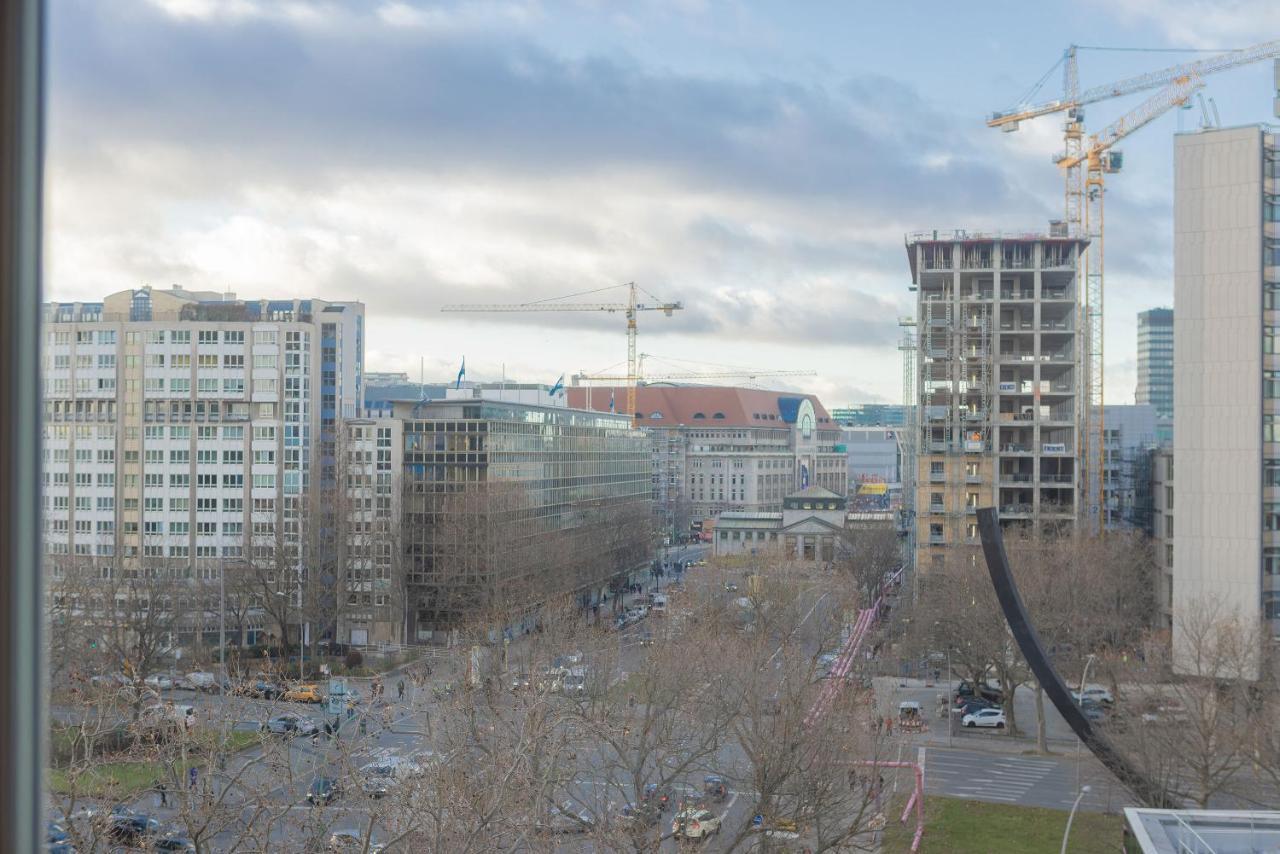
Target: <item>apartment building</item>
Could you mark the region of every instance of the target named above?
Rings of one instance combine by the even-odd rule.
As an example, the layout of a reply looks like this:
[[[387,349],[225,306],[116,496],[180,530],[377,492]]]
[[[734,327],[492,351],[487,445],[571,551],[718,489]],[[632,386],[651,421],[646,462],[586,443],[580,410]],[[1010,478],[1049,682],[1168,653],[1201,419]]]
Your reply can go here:
[[[848,488],[847,458],[841,430],[815,396],[735,387],[651,384],[638,387],[636,425],[649,434],[651,494],[663,528],[678,535],[725,511],[781,511],[784,496],[813,484],[845,496]],[[626,398],[626,388],[572,386],[567,389],[569,406],[609,412]]]
[[[44,390],[45,552],[99,562],[103,572],[170,572],[214,579],[222,561],[272,560],[304,571],[302,541],[314,487],[333,476],[340,419],[355,414],[362,395],[364,333],[362,304],[301,300],[238,300],[235,295],[144,287],[108,295],[101,303],[51,303],[45,307]]]
[[[434,642],[474,614],[492,620],[517,618],[551,596],[572,595],[584,609],[615,593],[649,567],[653,547],[649,449],[646,437],[624,416],[568,408],[550,398],[542,386],[539,402],[523,402],[479,389],[448,390],[445,400],[403,401],[392,405],[403,434],[402,536],[405,548],[408,635],[412,640]],[[507,393],[530,398],[532,389]]]
[[[925,232],[906,236],[906,247],[917,304],[917,343],[914,386],[919,412],[915,484],[916,565],[924,570],[947,563],[950,556],[979,544],[975,510],[996,505],[1003,525],[1071,528],[1078,514],[1079,450],[1078,402],[1081,391],[1081,347],[1077,333],[1080,258],[1087,244],[1054,223],[1048,233]]]
[[[1208,605],[1251,626],[1264,619],[1273,633],[1280,635],[1280,531],[1274,521],[1280,514],[1280,293],[1280,139],[1275,128],[1254,125],[1175,135],[1174,187],[1175,315],[1174,356],[1174,457],[1178,468],[1177,500],[1173,510],[1173,634],[1175,657],[1187,653],[1183,624]]]
[[[403,422],[391,417],[358,417],[343,421],[338,448],[339,498],[335,562],[345,590],[337,609],[337,641],[355,646],[408,643],[405,601],[405,540],[402,527],[403,441]]]

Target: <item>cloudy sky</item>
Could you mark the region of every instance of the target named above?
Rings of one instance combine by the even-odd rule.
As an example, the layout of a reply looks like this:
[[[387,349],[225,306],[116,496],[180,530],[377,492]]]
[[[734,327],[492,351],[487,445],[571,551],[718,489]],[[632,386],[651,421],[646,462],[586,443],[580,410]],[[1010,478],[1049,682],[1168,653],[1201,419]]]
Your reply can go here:
[[[1280,36],[1280,8],[1271,0],[1087,0],[1068,3],[646,0],[111,0],[52,0],[49,153],[49,297],[86,300],[142,284],[234,291],[240,296],[360,299],[368,306],[368,367],[450,377],[465,353],[470,380],[508,376],[551,383],[560,373],[617,369],[626,357],[622,318],[608,314],[441,315],[445,302],[526,302],[635,280],[654,295],[686,305],[676,316],[641,315],[640,350],[670,360],[818,372],[816,377],[769,383],[817,392],[828,405],[901,398],[898,318],[911,312],[903,233],[931,228],[1039,228],[1062,212],[1061,179],[1049,158],[1061,145],[1058,121],[1048,116],[1010,135],[984,128],[984,114],[1017,103],[1071,43],[1106,46],[1232,48]],[[1107,400],[1132,401],[1135,312],[1171,301],[1171,134],[1198,126],[1200,109],[1167,115],[1125,143],[1126,172],[1108,183]],[[1208,78],[1224,125],[1271,119],[1271,66],[1265,63]],[[1191,58],[1193,54],[1086,51],[1079,58],[1084,87]],[[1092,106],[1087,124],[1095,130],[1136,105],[1140,97]],[[1039,99],[1059,97],[1061,74],[1052,73]]]

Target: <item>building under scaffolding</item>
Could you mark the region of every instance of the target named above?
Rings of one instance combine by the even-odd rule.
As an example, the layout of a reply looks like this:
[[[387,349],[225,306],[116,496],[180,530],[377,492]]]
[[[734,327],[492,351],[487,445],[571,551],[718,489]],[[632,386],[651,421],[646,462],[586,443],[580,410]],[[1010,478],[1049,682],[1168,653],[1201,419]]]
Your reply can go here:
[[[915,366],[904,382],[916,412],[914,525],[916,566],[923,571],[946,563],[949,555],[979,545],[976,512],[980,506],[998,506],[1002,523],[1052,527],[1073,525],[1077,514],[1080,358],[1077,265],[1086,241],[1057,234],[980,234],[957,231],[908,235],[907,249],[917,301]]]

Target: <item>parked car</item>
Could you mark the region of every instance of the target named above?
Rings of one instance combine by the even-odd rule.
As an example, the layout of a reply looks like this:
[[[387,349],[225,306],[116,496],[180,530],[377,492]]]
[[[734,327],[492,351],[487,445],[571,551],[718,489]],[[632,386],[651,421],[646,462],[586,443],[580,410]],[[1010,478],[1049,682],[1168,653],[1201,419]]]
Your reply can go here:
[[[208,693],[216,693],[221,688],[229,691],[230,685],[224,682],[220,682],[214,673],[197,671],[186,674],[187,682],[193,686],[197,690]]]
[[[333,852],[369,852],[369,854],[379,854],[384,850],[383,846],[370,840],[368,846],[365,845],[365,837],[362,831],[355,829],[341,829],[333,832],[327,843],[327,850]]]
[[[174,682],[169,676],[161,674],[154,674],[146,678],[144,684],[155,690],[172,690],[174,686]]]
[[[962,716],[972,714],[983,709],[992,708],[1002,708],[998,705],[987,700],[979,698],[967,698],[960,701],[957,706],[961,710]]]
[[[653,633],[647,630],[640,635],[639,642],[641,646],[652,646],[654,643]]]
[[[266,679],[259,678],[241,685],[240,692],[252,697],[270,700],[279,699],[284,692],[284,687],[277,683]]]
[[[963,715],[962,724],[966,727],[972,728],[977,727],[987,727],[1004,729],[1006,721],[1004,711],[1000,708],[993,707],[979,710],[971,714]]]
[[[365,794],[375,798],[382,797],[406,780],[422,774],[424,769],[415,763],[400,756],[389,756],[369,763],[361,769],[361,789]]]
[[[195,854],[197,849],[194,843],[190,838],[178,831],[173,830],[156,839],[152,847],[154,851],[177,852],[184,854]]]
[[[326,805],[340,797],[342,791],[340,782],[335,779],[327,777],[317,777],[311,782],[306,798],[313,805]]]
[[[566,672],[562,679],[561,688],[564,693],[573,696],[581,696],[586,694],[588,689],[587,682],[587,672],[585,668],[575,667]]]
[[[700,808],[691,808],[677,813],[673,820],[671,830],[673,836],[678,838],[693,839],[703,839],[720,832],[722,819],[708,810]]]
[[[736,592],[740,589],[736,582],[729,581],[731,582],[725,582],[724,587],[725,592]]]
[[[660,811],[654,806],[647,804],[636,805],[628,803],[623,805],[618,814],[618,818],[621,823],[647,828],[656,826],[661,819]]]
[[[318,688],[315,684],[299,684],[288,689],[281,695],[281,699],[292,702],[299,702],[320,704],[323,701]]]
[[[128,812],[114,812],[111,817],[107,834],[112,841],[121,844],[136,847],[140,847],[159,833],[160,827],[159,821],[147,815]]]
[[[672,792],[670,788],[653,783],[645,784],[641,802],[642,806],[653,807],[660,812],[664,812],[672,805]]]
[[[1091,722],[1100,722],[1105,720],[1107,716],[1105,708],[1099,703],[1086,698],[1085,700],[1077,702],[1085,718]]]
[[[307,736],[318,732],[318,725],[310,718],[290,713],[286,713],[272,718],[262,725],[262,730],[275,734],[287,735],[292,734]]]
[[[1085,701],[1091,701],[1111,706],[1114,702],[1114,698],[1111,693],[1105,686],[1094,684],[1089,684],[1084,686],[1084,691],[1073,690],[1071,693],[1074,700],[1078,703]]]
[[[998,705],[1003,703],[1004,698],[1003,691],[996,687],[984,683],[977,686],[976,690],[972,682],[966,680],[960,682],[956,692],[957,699],[975,697],[987,700]]]

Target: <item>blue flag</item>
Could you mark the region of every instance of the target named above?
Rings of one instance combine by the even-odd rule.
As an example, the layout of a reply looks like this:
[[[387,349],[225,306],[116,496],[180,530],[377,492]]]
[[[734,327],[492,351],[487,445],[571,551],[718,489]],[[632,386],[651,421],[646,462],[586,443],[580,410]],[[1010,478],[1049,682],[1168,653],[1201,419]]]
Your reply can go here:
[[[615,412],[615,399],[614,392],[611,388],[611,393],[609,405],[609,409],[610,413]]]
[[[549,395],[554,398],[557,394],[563,390],[563,384],[564,376],[563,372],[549,391]]]
[[[462,382],[465,376],[465,356],[464,356],[459,370],[455,384],[455,389],[459,389]]]

